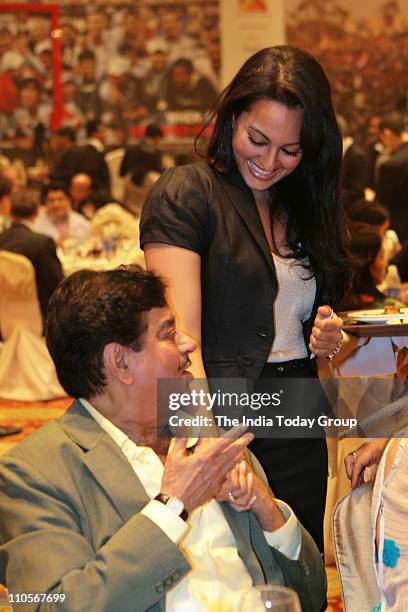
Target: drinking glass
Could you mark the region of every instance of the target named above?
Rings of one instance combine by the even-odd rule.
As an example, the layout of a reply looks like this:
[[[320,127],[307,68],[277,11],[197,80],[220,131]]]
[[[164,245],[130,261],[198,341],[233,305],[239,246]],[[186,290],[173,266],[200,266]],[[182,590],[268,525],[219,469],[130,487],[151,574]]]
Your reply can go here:
[[[241,602],[240,612],[302,612],[300,602],[296,592],[289,588],[278,585],[267,584],[253,587],[246,592]]]

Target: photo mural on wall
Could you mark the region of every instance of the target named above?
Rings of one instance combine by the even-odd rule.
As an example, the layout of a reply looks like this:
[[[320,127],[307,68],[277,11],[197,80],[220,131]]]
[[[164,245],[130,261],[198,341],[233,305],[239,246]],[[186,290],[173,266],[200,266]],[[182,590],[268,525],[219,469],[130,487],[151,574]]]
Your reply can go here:
[[[220,89],[220,9],[218,0],[165,1],[145,0],[129,3],[110,1],[92,4],[72,0],[41,5],[28,3],[0,4],[0,141],[26,150],[39,148],[52,130],[59,126],[73,127],[80,137],[87,119],[99,118],[108,126],[110,146],[143,135],[145,125],[153,122],[161,125],[170,137],[192,139]],[[364,140],[369,119],[395,108],[406,111],[406,96],[408,89],[408,3],[403,0],[285,0],[287,41],[312,52],[326,69],[332,85],[336,107],[347,119],[353,132],[360,140]],[[263,14],[264,2],[260,0],[236,0],[241,10]],[[59,26],[55,26],[55,11],[58,12]]]
[[[325,68],[331,82],[336,110],[347,119],[352,134],[360,141],[365,141],[370,121],[393,109],[407,114],[408,72],[408,0],[322,0],[285,0],[287,34],[288,42],[311,52]]]
[[[101,119],[108,127],[112,145],[143,134],[145,126],[150,123],[162,124],[168,133],[176,137],[192,137],[219,93],[220,62],[218,2],[197,0],[190,2],[152,2],[148,0],[130,4],[110,2],[88,6],[82,2],[59,2],[53,6],[59,9],[59,28],[49,13],[39,10],[40,5],[23,3],[0,6],[0,81],[7,87],[0,92],[0,120],[1,140],[27,148],[38,144],[49,129],[51,118],[57,116],[51,127],[72,127],[80,133],[88,119]],[[54,61],[61,62],[57,77],[53,70]],[[60,99],[54,97],[56,89],[60,89]],[[56,40],[59,57],[55,58]]]

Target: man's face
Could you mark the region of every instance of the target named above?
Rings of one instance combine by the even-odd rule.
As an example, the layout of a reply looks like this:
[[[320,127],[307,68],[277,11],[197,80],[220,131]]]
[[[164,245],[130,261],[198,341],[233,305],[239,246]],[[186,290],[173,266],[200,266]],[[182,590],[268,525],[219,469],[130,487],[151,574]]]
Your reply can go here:
[[[144,22],[135,15],[131,14],[126,14],[124,20],[124,32],[131,38],[136,38],[141,35],[145,34],[145,27]]]
[[[164,53],[158,52],[153,54],[152,53],[151,60],[152,70],[155,72],[164,72],[166,68],[167,62],[166,56]]]
[[[40,94],[35,85],[29,84],[22,89],[20,93],[20,100],[21,106],[27,109],[34,109],[38,106],[40,98]]]
[[[182,34],[182,22],[183,24],[182,15],[170,14],[163,15],[162,22],[162,29],[164,33],[167,40],[172,41],[178,41]]]
[[[72,205],[75,210],[78,204],[90,196],[92,192],[92,180],[90,176],[81,174],[73,177],[71,181],[70,188],[70,192],[72,200]]]
[[[85,59],[79,62],[79,69],[83,77],[86,81],[91,81],[95,79],[96,69],[96,62],[94,59],[88,58],[90,59]]]
[[[143,349],[138,352],[131,351],[129,358],[129,365],[134,376],[135,392],[142,401],[139,405],[141,406],[137,416],[145,425],[156,426],[157,383],[159,379],[185,379],[187,383],[193,377],[187,370],[190,364],[189,355],[196,347],[195,342],[187,336],[176,331],[175,320],[169,309],[165,308],[154,308],[146,313],[145,319],[148,326],[143,339]]]
[[[96,37],[101,36],[106,27],[106,21],[105,16],[101,13],[94,13],[89,15],[87,21],[87,26],[88,34],[92,37]]]
[[[191,84],[192,78],[192,73],[183,66],[178,65],[173,67],[171,74],[172,75],[172,79],[175,85],[181,88],[183,87],[187,87]]]
[[[70,208],[70,201],[66,194],[61,190],[57,190],[53,191],[49,191],[45,200],[46,212],[48,216],[51,220],[57,221],[61,221],[66,219],[68,215]]]

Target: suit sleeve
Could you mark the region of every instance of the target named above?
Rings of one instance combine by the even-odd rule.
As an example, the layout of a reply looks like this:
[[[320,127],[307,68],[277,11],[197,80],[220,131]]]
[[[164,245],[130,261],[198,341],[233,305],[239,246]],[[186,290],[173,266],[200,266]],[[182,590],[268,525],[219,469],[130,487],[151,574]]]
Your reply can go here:
[[[27,605],[26,610],[46,610],[86,612],[93,610],[100,612],[118,610],[125,612],[133,610],[146,610],[158,603],[169,589],[173,587],[191,567],[177,547],[151,520],[139,513],[134,514],[117,530],[105,535],[100,546],[96,546],[87,530],[87,520],[99,521],[97,516],[87,517],[86,511],[75,503],[68,492],[51,483],[31,465],[20,458],[4,457],[0,463],[0,581],[6,584],[10,592],[27,592],[65,594],[64,602]],[[85,482],[82,494],[86,494]]]

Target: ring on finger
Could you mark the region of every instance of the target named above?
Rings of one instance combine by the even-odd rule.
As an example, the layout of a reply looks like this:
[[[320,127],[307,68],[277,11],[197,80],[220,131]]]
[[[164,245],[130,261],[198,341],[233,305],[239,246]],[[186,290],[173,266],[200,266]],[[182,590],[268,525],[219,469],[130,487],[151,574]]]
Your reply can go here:
[[[357,454],[354,450],[351,454],[356,460],[357,458]]]

